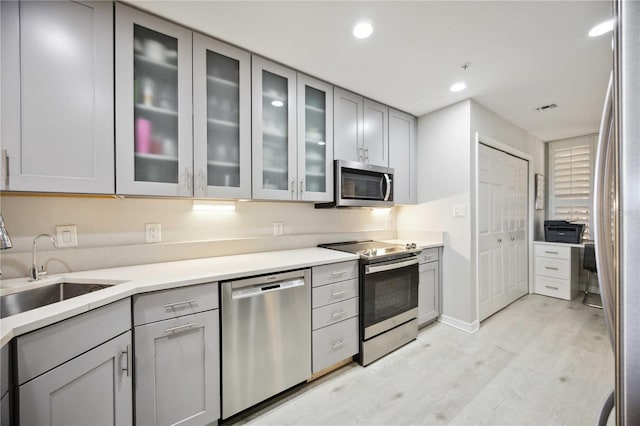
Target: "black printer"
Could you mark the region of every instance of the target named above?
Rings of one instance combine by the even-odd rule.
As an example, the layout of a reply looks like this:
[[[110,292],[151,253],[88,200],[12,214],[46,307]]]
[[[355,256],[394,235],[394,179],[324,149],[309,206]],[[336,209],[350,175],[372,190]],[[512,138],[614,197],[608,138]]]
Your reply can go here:
[[[545,241],[550,242],[570,243],[577,244],[581,243],[583,231],[584,231],[584,224],[574,223],[562,220],[545,220],[544,224],[545,234]]]

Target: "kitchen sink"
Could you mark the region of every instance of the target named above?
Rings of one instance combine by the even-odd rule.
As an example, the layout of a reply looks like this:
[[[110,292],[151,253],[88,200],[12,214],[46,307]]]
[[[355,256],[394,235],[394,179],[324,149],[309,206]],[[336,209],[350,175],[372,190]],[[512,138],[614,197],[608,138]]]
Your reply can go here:
[[[79,283],[60,282],[11,294],[0,296],[0,319],[23,312],[51,304],[110,287],[113,284],[101,284]]]

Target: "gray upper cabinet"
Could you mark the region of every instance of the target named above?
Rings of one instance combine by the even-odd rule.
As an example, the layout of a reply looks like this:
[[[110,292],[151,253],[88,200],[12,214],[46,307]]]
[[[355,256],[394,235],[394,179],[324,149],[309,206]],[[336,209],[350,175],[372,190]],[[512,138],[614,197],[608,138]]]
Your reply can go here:
[[[202,35],[193,33],[193,90],[194,114],[194,196],[199,197],[230,198],[251,198],[251,58],[249,53]]]
[[[170,196],[193,196],[192,84],[192,32],[161,19],[120,4],[116,3],[116,177],[118,194]]]
[[[376,165],[387,167],[389,164],[388,151],[389,153],[389,130],[388,126],[389,108],[385,105],[364,98],[364,122],[363,126],[364,132],[364,139],[363,150],[364,162]]]
[[[335,159],[361,162],[364,161],[363,148],[363,119],[364,98],[361,96],[336,87],[334,89],[334,155]]]
[[[416,168],[417,140],[416,135],[417,121],[415,117],[393,109],[389,109],[389,167],[394,168],[394,202],[401,204],[416,204],[417,200],[417,172]]]
[[[329,202],[333,200],[333,86],[299,73],[297,77],[297,117],[298,135],[297,139],[298,199],[305,201]]]
[[[334,88],[334,155],[335,159],[363,162],[386,167],[389,165],[388,155],[389,151],[389,108],[382,104],[372,101],[361,96],[338,88]]]
[[[298,189],[296,155],[296,71],[256,56],[252,56],[252,117],[253,199],[298,200]]]
[[[2,1],[1,6],[1,101],[2,179],[1,186],[2,190],[89,193],[113,193],[114,142],[113,123],[113,5],[109,2],[66,1],[44,2],[20,1]]]

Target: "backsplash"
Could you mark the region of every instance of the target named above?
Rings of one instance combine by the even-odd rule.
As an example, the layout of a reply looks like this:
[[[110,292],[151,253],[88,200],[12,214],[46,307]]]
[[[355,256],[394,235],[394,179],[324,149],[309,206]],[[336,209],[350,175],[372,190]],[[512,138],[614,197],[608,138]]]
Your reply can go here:
[[[55,234],[58,225],[77,225],[78,247],[55,249],[48,243],[42,240],[38,246],[39,258],[45,261],[49,273],[55,273],[241,253],[309,247],[325,242],[356,239],[391,239],[396,237],[396,208],[386,211],[366,209],[315,209],[312,203],[262,202],[236,202],[236,211],[220,212],[201,212],[192,210],[192,200],[183,199],[100,198],[41,196],[5,196],[0,197],[0,209],[13,242],[14,248],[2,252],[0,262],[3,279],[26,276],[31,262],[31,245],[35,236],[40,233]],[[161,223],[161,243],[145,244],[145,227],[147,223]],[[283,222],[284,236],[273,237],[273,222]]]

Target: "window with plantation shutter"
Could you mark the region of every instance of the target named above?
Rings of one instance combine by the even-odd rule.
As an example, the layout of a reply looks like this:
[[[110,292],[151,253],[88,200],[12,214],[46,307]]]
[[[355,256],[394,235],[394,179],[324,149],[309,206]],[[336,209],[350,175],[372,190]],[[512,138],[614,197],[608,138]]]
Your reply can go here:
[[[548,219],[565,220],[585,224],[584,239],[591,239],[591,218],[594,160],[594,153],[597,134],[582,137],[552,142],[549,143],[549,208]]]

